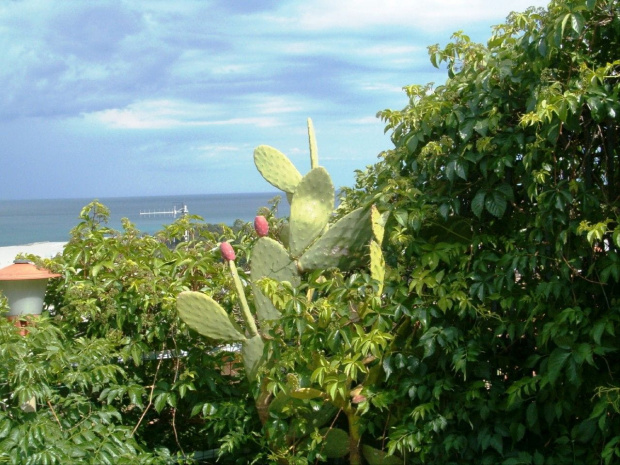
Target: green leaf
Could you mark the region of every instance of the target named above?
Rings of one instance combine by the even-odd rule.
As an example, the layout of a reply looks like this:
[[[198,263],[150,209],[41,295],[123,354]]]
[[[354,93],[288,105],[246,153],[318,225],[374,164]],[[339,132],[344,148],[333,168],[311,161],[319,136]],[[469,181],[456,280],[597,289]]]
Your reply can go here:
[[[449,214],[450,210],[449,205],[444,203],[445,204],[441,204],[438,209],[439,213],[445,221],[446,219],[447,221]]]
[[[553,384],[557,379],[566,361],[570,356],[571,352],[560,348],[556,348],[550,355],[547,363],[547,367],[546,380],[548,384]]]
[[[156,396],[153,405],[155,409],[158,413],[162,413],[161,412],[166,405],[166,404],[168,400],[168,393],[163,392]]]
[[[531,402],[527,408],[526,410],[526,414],[527,426],[530,428],[534,428],[535,426],[538,422],[538,412],[537,407],[535,402]]]
[[[455,167],[456,173],[461,179],[466,180],[467,180],[467,167],[466,162],[460,159],[455,161],[457,162],[456,163]]]
[[[612,235],[612,237],[613,241],[616,246],[616,247],[620,248],[620,229],[615,229]]]
[[[484,137],[487,133],[489,125],[489,121],[488,119],[484,119],[476,122],[474,126],[474,130],[479,134]]]
[[[6,418],[4,418],[0,423],[0,438],[4,438],[7,437],[11,429],[11,421]]]
[[[514,193],[512,187],[508,184],[505,183],[498,185],[495,189],[499,192],[507,199],[510,201],[514,201]]]
[[[534,453],[533,460],[534,465],[543,465],[544,463],[544,456],[539,452],[537,451]]]
[[[485,197],[485,202],[484,200],[486,210],[494,216],[498,218],[501,218],[506,210],[507,206],[507,201],[504,195],[498,191],[494,191]]]
[[[584,26],[584,21],[585,23],[583,16],[579,13],[573,13],[571,16],[571,27],[575,33],[580,34]]]
[[[497,433],[493,435],[492,436],[490,442],[490,446],[494,448],[500,455],[503,454],[503,440],[501,435]]]
[[[468,119],[464,124],[460,124],[459,127],[459,134],[463,141],[466,141],[471,138],[473,131],[475,120],[471,119]]]
[[[479,219],[481,216],[484,208],[485,202],[485,198],[486,194],[483,190],[479,190],[472,200],[471,207],[473,212]]]
[[[398,223],[399,224],[404,227],[407,227],[408,218],[408,214],[406,210],[396,210],[393,214],[394,217]]]

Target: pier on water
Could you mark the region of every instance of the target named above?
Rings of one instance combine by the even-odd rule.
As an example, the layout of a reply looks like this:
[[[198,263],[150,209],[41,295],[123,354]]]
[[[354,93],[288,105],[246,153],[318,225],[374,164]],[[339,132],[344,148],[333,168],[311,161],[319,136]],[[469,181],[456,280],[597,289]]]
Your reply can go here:
[[[179,215],[184,216],[189,213],[187,205],[184,204],[181,208],[173,207],[172,210],[155,210],[141,211],[138,213],[142,216],[157,216],[161,215],[166,216],[170,216],[175,218]]]
[[[184,205],[180,208],[175,207],[177,206],[173,206],[172,210],[142,211],[139,212],[140,216],[170,216],[176,219],[178,215],[183,216],[187,215],[189,212],[187,205],[183,204]],[[189,241],[189,231],[186,230],[184,234],[184,240],[185,242]]]

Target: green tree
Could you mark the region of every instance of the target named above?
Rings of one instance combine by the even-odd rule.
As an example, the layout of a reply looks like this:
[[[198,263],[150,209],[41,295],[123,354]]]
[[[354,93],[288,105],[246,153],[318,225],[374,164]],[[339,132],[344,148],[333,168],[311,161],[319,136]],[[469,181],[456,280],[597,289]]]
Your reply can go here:
[[[212,290],[224,301],[229,301],[234,286],[216,247],[220,232],[240,243],[240,252],[248,241],[248,228],[238,225],[235,231],[225,226],[214,228],[195,216],[187,216],[179,219],[153,236],[141,233],[128,220],[123,220],[121,231],[107,227],[109,210],[95,200],[84,207],[61,256],[41,263],[63,276],[50,283],[46,300],[52,317],[49,323],[63,336],[55,350],[61,353],[77,350],[72,341],[95,344],[99,341],[114,341],[111,367],[116,367],[122,375],[91,390],[89,399],[94,409],[108,407],[114,410],[119,426],[127,437],[141,446],[144,454],[166,449],[170,457],[161,459],[162,463],[190,458],[193,452],[212,451],[205,455],[215,460],[214,450],[223,446],[236,455],[229,463],[241,460],[256,447],[251,432],[259,423],[244,376],[237,374],[235,357],[217,348],[217,342],[195,337],[177,317],[176,296],[184,290]],[[85,350],[80,366],[101,364],[101,357]],[[38,404],[57,406],[53,399],[41,394]],[[31,420],[39,425],[44,419],[44,410]],[[61,401],[70,406],[73,397]],[[18,382],[13,389],[26,389]]]
[[[95,464],[144,464],[171,463],[171,456],[164,450],[149,452],[133,437],[130,426],[122,420],[122,410],[116,405],[100,401],[101,393],[129,382],[128,371],[113,361],[119,357],[120,340],[111,338],[77,338],[69,341],[63,331],[47,317],[39,318],[35,325],[30,326],[27,335],[23,336],[3,314],[0,318],[0,356],[3,361],[0,368],[0,462],[12,464],[61,464],[72,463]]]
[[[618,414],[620,305],[620,209],[619,190],[620,4],[614,0],[552,1],[548,8],[511,14],[506,23],[497,27],[486,45],[474,43],[463,33],[456,33],[449,45],[429,47],[431,62],[449,73],[444,86],[406,86],[409,102],[403,110],[380,112],[396,147],[382,154],[382,161],[358,174],[356,189],[347,190],[342,209],[370,202],[389,214],[384,245],[388,267],[384,294],[397,331],[383,362],[385,385],[369,402],[379,410],[369,412],[388,432],[390,450],[407,454],[408,463],[461,464],[578,464],[613,463],[620,457],[620,418]]]

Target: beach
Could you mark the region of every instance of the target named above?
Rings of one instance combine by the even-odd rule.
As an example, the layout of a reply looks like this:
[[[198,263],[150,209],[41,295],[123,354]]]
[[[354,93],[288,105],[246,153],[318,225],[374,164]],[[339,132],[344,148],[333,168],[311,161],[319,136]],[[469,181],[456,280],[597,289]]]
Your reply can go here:
[[[30,244],[13,246],[8,246],[0,247],[0,269],[12,264],[17,255],[23,253],[36,255],[43,258],[51,258],[62,252],[66,242],[38,242]]]

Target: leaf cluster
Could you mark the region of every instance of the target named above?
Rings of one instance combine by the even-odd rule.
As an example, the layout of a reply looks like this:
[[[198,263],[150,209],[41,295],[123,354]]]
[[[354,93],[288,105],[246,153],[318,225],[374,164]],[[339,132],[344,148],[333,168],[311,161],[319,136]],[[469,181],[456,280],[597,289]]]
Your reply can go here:
[[[552,1],[547,9],[512,14],[504,25],[496,27],[487,44],[475,44],[464,33],[456,33],[449,45],[429,47],[432,64],[447,68],[448,78],[443,86],[406,86],[408,105],[402,110],[380,112],[396,148],[383,153],[380,162],[357,175],[357,185],[346,201],[352,205],[372,203],[390,213],[384,246],[388,270],[384,293],[396,323],[407,329],[382,359],[387,388],[392,390],[389,450],[412,454],[409,463],[461,463],[515,464],[613,463],[619,455],[620,423],[617,410],[618,360],[620,215],[618,152],[620,73],[620,11],[617,1]]]
[[[200,290],[217,296],[234,314],[238,311],[231,280],[216,248],[222,233],[238,242],[242,261],[251,228],[238,222],[233,227],[205,225],[199,217],[184,216],[153,236],[139,232],[128,220],[123,220],[121,231],[107,227],[109,212],[105,206],[95,201],[84,207],[62,255],[50,260],[35,259],[37,263],[62,275],[50,282],[45,300],[50,318],[36,324],[26,337],[20,339],[14,328],[7,323],[4,328],[11,337],[3,347],[10,382],[5,385],[6,399],[12,398],[13,407],[33,398],[38,411],[26,415],[29,424],[21,427],[5,424],[7,434],[22,438],[20,444],[4,443],[16,463],[75,463],[78,454],[87,463],[123,463],[123,454],[128,456],[127,463],[170,463],[205,459],[214,461],[224,453],[221,463],[235,463],[259,448],[252,433],[258,421],[244,376],[239,375],[240,367],[235,355],[192,333],[177,317],[176,296],[183,290]],[[26,427],[41,432],[55,427],[63,433],[35,441],[26,433]],[[38,446],[53,444],[53,448],[73,455],[40,456]],[[120,449],[94,453],[92,449],[105,443],[107,437]],[[74,436],[78,438],[71,447],[64,443]],[[31,352],[34,343],[41,353]],[[84,390],[83,396],[76,391],[76,386]]]

